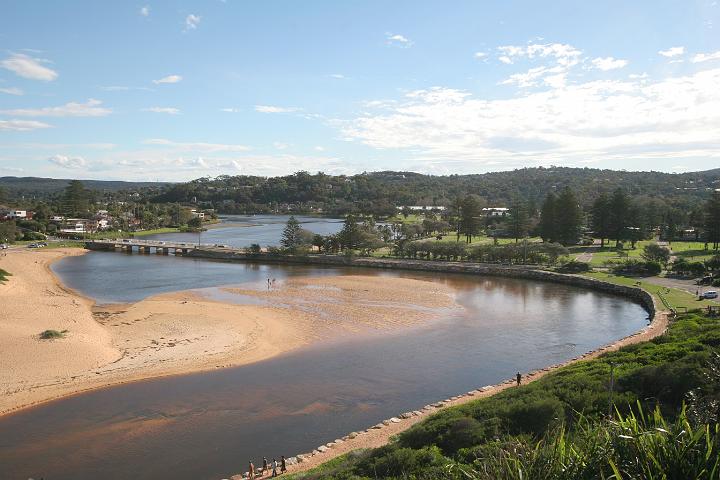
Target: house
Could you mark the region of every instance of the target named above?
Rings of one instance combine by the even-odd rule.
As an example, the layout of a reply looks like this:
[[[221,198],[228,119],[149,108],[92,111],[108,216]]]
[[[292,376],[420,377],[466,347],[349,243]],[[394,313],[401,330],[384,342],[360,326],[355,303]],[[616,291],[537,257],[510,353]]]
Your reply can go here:
[[[509,208],[501,207],[487,207],[482,209],[483,214],[488,217],[506,217],[509,213]]]
[[[200,218],[201,220],[205,218],[205,213],[203,212],[197,211],[196,209],[192,209],[190,212],[192,217],[195,218]]]
[[[25,210],[11,210],[8,215],[10,218],[21,219],[31,219],[32,217],[32,212],[29,212]]]

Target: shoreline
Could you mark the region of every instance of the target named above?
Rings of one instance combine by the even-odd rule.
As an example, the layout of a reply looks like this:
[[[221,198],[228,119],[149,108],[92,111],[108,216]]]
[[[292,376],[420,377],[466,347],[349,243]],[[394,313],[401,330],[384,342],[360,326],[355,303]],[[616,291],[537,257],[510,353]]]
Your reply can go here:
[[[395,436],[430,417],[435,413],[447,408],[462,405],[478,399],[490,397],[516,385],[515,379],[508,379],[499,383],[485,386],[421,407],[416,410],[402,413],[362,430],[349,433],[343,437],[319,446],[310,452],[296,454],[288,459],[287,474],[294,474],[306,472],[336,458],[355,450],[378,448],[388,444]],[[523,384],[531,383],[561,368],[579,362],[596,358],[605,353],[618,350],[623,347],[651,340],[665,333],[669,324],[670,311],[657,309],[655,304],[656,309],[649,325],[639,331],[561,363],[524,373],[522,377]],[[230,480],[240,480],[247,479],[247,472],[230,476]],[[651,297],[654,304],[656,299]]]
[[[345,334],[403,328],[427,322],[432,316],[413,311],[411,300],[435,309],[454,306],[450,289],[433,283],[407,279],[394,282],[394,286],[409,300],[396,307],[402,312],[402,321],[392,321],[389,314],[373,304],[387,300],[384,280],[379,277],[311,277],[291,281],[277,290],[248,292],[265,299],[262,305],[230,303],[211,299],[191,290],[160,294],[129,304],[101,304],[64,284],[50,266],[61,258],[85,254],[87,250],[58,249],[41,251],[18,251],[1,259],[0,264],[14,274],[0,289],[0,302],[7,306],[0,314],[0,350],[15,349],[6,359],[9,367],[0,373],[0,417],[53,401],[103,388],[174,375],[182,375],[250,364]],[[294,307],[308,302],[325,314],[341,315],[353,322],[327,322],[313,321],[317,315]],[[355,296],[359,302],[340,311],[329,299],[339,287],[343,293]],[[39,341],[38,334],[45,329],[69,330],[65,338]],[[76,364],[66,368],[67,359],[77,359]]]

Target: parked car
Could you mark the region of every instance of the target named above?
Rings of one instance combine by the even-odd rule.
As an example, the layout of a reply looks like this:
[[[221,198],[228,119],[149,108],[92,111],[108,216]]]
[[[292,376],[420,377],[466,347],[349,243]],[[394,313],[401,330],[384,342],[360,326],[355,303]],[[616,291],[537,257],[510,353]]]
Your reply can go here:
[[[708,285],[712,284],[713,280],[713,276],[707,275],[709,276],[705,276],[699,280],[698,280],[697,284],[700,285]]]
[[[701,297],[705,299],[713,299],[718,298],[718,292],[716,291],[707,291],[702,294]]]
[[[32,243],[27,245],[27,248],[38,248],[38,245],[36,243]]]
[[[9,248],[8,245],[3,243],[4,244],[0,244],[0,249],[7,249]]]

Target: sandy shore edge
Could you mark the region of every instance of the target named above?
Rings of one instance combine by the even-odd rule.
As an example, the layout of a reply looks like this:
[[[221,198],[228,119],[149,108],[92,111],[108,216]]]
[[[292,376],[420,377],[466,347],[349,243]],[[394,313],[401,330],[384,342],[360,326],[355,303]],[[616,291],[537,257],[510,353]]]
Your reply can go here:
[[[397,417],[392,417],[364,430],[352,432],[345,436],[317,447],[313,451],[291,457],[287,473],[299,473],[307,471],[340,456],[355,450],[378,448],[388,444],[393,437],[421,422],[437,412],[447,408],[465,404],[478,399],[490,397],[515,386],[515,379],[509,379],[497,384],[484,386],[471,391],[421,407],[414,411],[399,413]],[[663,334],[667,329],[671,312],[657,309],[651,324],[635,333],[567,361],[523,374],[523,384],[533,382],[554,371],[577,362],[589,360],[608,352],[614,351],[626,346],[647,341]],[[244,473],[231,476],[231,480],[241,480],[246,477]]]
[[[387,279],[366,276],[301,278],[271,290],[241,290],[236,293],[260,297],[261,305],[235,304],[204,297],[193,290],[156,295],[132,304],[96,305],[94,301],[62,283],[50,266],[62,258],[86,254],[86,250],[66,248],[41,250],[17,250],[0,258],[0,267],[11,273],[8,282],[0,286],[0,342],[4,367],[0,372],[0,416],[63,398],[126,383],[244,365],[267,359],[322,340],[363,331],[398,329],[420,324],[433,316],[414,309],[413,302],[432,308],[444,309],[455,307],[451,289],[430,282],[410,279],[393,279],[393,290],[407,301],[388,305]],[[67,330],[66,338],[55,340],[39,340],[39,333],[48,329]]]

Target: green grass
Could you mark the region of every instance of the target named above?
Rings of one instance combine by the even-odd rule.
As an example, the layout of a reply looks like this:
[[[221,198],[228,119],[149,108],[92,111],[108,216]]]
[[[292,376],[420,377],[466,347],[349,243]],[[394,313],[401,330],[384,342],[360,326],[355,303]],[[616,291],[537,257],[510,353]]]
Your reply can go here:
[[[609,262],[618,262],[628,259],[640,259],[642,255],[644,246],[655,242],[652,240],[644,240],[637,242],[635,250],[631,248],[630,244],[626,242],[623,251],[627,256],[620,256],[614,246],[614,242],[611,242],[602,248],[598,247],[583,247],[579,246],[571,247],[571,252],[575,258],[585,252],[592,252],[593,256],[590,262],[591,266],[596,267],[600,267]],[[704,250],[704,242],[697,242],[679,241],[677,242],[671,242],[670,247],[673,255],[679,258],[684,258],[690,261],[704,261],[709,259],[715,254],[720,253],[712,250]]]
[[[67,330],[60,331],[54,330],[46,330],[42,332],[41,332],[39,336],[40,339],[47,340],[57,339],[64,338],[66,333],[69,331]]]
[[[683,241],[681,242],[672,242],[670,245],[674,256],[685,259],[689,261],[705,261],[710,259],[714,255],[720,253],[720,251],[716,251],[711,249],[705,250],[705,246],[704,242],[687,242]]]
[[[7,279],[7,277],[11,275],[10,273],[2,269],[0,269],[0,283],[4,283]]]
[[[288,478],[354,480],[379,479],[545,479],[649,478],[718,479],[718,451],[720,436],[716,422],[720,409],[714,400],[720,393],[720,356],[716,353],[720,342],[720,319],[687,313],[674,321],[663,336],[561,368],[529,384],[505,390],[493,396],[443,410],[405,431],[385,447],[344,455],[308,472],[296,474]],[[614,368],[614,386],[611,398],[608,386],[611,364]],[[606,417],[610,403],[615,406],[616,419],[610,422]]]
[[[651,283],[645,280],[639,280],[635,278],[626,277],[600,272],[588,272],[583,275],[619,285],[631,286],[638,286],[644,289],[656,297],[662,303],[663,298],[673,309],[686,308],[689,310],[719,305],[718,303],[711,300],[698,300],[696,296],[688,292],[679,289],[669,288]]]

